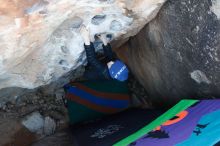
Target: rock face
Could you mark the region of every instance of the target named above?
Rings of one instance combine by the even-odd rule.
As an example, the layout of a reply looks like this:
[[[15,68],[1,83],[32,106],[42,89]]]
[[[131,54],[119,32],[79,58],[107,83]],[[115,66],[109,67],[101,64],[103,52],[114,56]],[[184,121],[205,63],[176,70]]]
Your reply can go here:
[[[23,125],[32,132],[37,132],[35,133],[42,131],[44,123],[44,121],[43,117],[40,113],[36,112],[34,113],[33,113],[27,117],[22,122]]]
[[[166,103],[174,103],[182,98],[198,98],[207,97],[211,98],[220,97],[220,16],[219,18],[220,10],[220,0],[169,0],[163,7],[156,19],[151,22],[136,36],[129,41],[128,62],[132,70],[138,79],[147,90],[152,101],[157,104]]]
[[[0,0],[0,55],[0,89],[8,87],[19,87],[32,89],[39,86],[48,84],[56,80],[68,72],[75,69],[80,65],[85,63],[85,56],[83,46],[83,42],[79,30],[82,23],[89,27],[92,35],[100,33],[107,33],[112,35],[114,39],[124,39],[136,34],[147,23],[154,18],[162,5],[167,0],[81,0],[12,0]]]

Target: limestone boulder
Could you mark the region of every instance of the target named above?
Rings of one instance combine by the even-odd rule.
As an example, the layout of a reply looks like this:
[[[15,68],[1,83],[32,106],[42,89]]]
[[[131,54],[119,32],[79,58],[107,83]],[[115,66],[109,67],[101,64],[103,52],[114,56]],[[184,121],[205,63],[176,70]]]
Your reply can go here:
[[[220,16],[220,0],[169,0],[163,7],[156,18],[151,22],[136,36],[131,39],[128,44],[129,49],[128,54],[128,63],[131,69],[140,82],[145,88],[149,94],[148,99],[161,106],[166,105],[171,105],[184,98],[195,98],[199,99],[204,98],[220,98]]]
[[[141,29],[151,20],[155,17],[157,13],[166,0],[47,0],[0,0],[0,73],[0,89],[10,87],[20,87],[30,89],[45,85],[57,80],[65,74],[75,69],[79,66],[85,63],[85,55],[83,47],[83,41],[79,31],[81,25],[84,24],[91,30],[91,35],[102,33],[106,33],[111,35],[113,39],[125,39],[136,34]]]

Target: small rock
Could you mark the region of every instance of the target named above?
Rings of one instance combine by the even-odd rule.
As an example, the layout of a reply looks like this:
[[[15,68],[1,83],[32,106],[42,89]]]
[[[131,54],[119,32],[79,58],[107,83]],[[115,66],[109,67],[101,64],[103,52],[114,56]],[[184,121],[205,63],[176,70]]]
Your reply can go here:
[[[65,115],[57,111],[52,111],[50,112],[49,113],[50,117],[51,117],[56,120],[60,120],[64,119]]]
[[[15,106],[20,107],[25,106],[27,104],[24,102],[22,102],[18,104]]]
[[[63,101],[63,97],[65,94],[65,92],[63,88],[60,89],[55,92],[56,101],[58,101],[56,102]]]
[[[196,70],[190,73],[191,78],[199,84],[202,83],[211,84],[211,82],[207,77],[205,73],[199,70]]]
[[[43,99],[42,99],[38,102],[41,104],[45,103]]]
[[[14,105],[12,104],[8,104],[8,108],[10,109],[14,108]]]
[[[5,111],[7,108],[6,104],[5,106],[4,104],[2,107],[2,111],[3,109]]]
[[[50,117],[46,117],[44,121],[44,126],[43,131],[44,129],[44,134],[48,136],[49,135],[53,134],[54,133],[56,129],[56,125],[55,121],[51,118]]]
[[[27,116],[22,120],[22,124],[28,129],[32,132],[37,133],[41,134],[39,133],[42,131],[44,124],[44,120],[42,115],[38,112],[35,112]]]

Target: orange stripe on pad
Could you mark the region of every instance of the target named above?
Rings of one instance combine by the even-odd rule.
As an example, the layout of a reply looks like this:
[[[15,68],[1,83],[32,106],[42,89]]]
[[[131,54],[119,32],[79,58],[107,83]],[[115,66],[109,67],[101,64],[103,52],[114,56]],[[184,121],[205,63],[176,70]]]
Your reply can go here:
[[[74,85],[80,89],[81,89],[87,92],[88,93],[89,93],[98,97],[106,98],[107,99],[122,100],[129,100],[130,96],[129,98],[129,95],[122,94],[112,93],[98,92],[81,84],[77,83],[72,83],[71,85],[75,86]]]
[[[117,108],[113,108],[105,107],[98,105],[97,105],[86,100],[72,94],[68,93],[66,96],[68,100],[69,99],[72,100],[76,102],[89,108],[99,112],[107,114],[105,113],[108,113],[110,114],[115,113],[123,110],[125,109]]]

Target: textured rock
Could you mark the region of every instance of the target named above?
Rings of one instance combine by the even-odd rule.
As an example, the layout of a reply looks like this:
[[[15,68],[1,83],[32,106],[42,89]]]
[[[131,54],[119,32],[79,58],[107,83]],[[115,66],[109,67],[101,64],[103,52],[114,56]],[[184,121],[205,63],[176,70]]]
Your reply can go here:
[[[44,119],[42,115],[38,112],[36,112],[32,113],[31,115],[29,115],[24,119],[23,119],[22,123],[26,128],[32,132],[41,134],[43,129],[44,123]]]
[[[220,0],[169,0],[163,7],[159,13],[157,18],[151,22],[136,36],[130,40],[128,45],[129,49],[128,62],[135,75],[148,92],[149,94],[148,98],[161,106],[161,103],[172,104],[183,98],[211,98],[220,97],[220,23],[219,12]]]
[[[79,27],[83,23],[91,29],[91,33],[92,35],[105,32],[112,35],[114,39],[123,39],[136,34],[144,25],[154,18],[161,6],[167,0],[105,0],[52,0],[48,1],[44,0],[0,0],[0,55],[0,88],[13,87],[19,87],[31,89],[42,85],[46,85],[57,80],[66,73],[77,68],[81,64],[85,63],[85,57],[82,38],[79,33]]]
[[[55,132],[56,128],[56,124],[54,120],[53,119],[49,117],[45,117],[44,122],[44,128],[43,128],[45,136],[46,135],[51,135]]]
[[[43,117],[39,112],[35,112],[25,117],[22,121],[23,126],[24,126],[30,131],[34,133],[46,136],[50,135],[54,133],[56,129],[56,123],[51,117],[47,116],[48,117]]]

